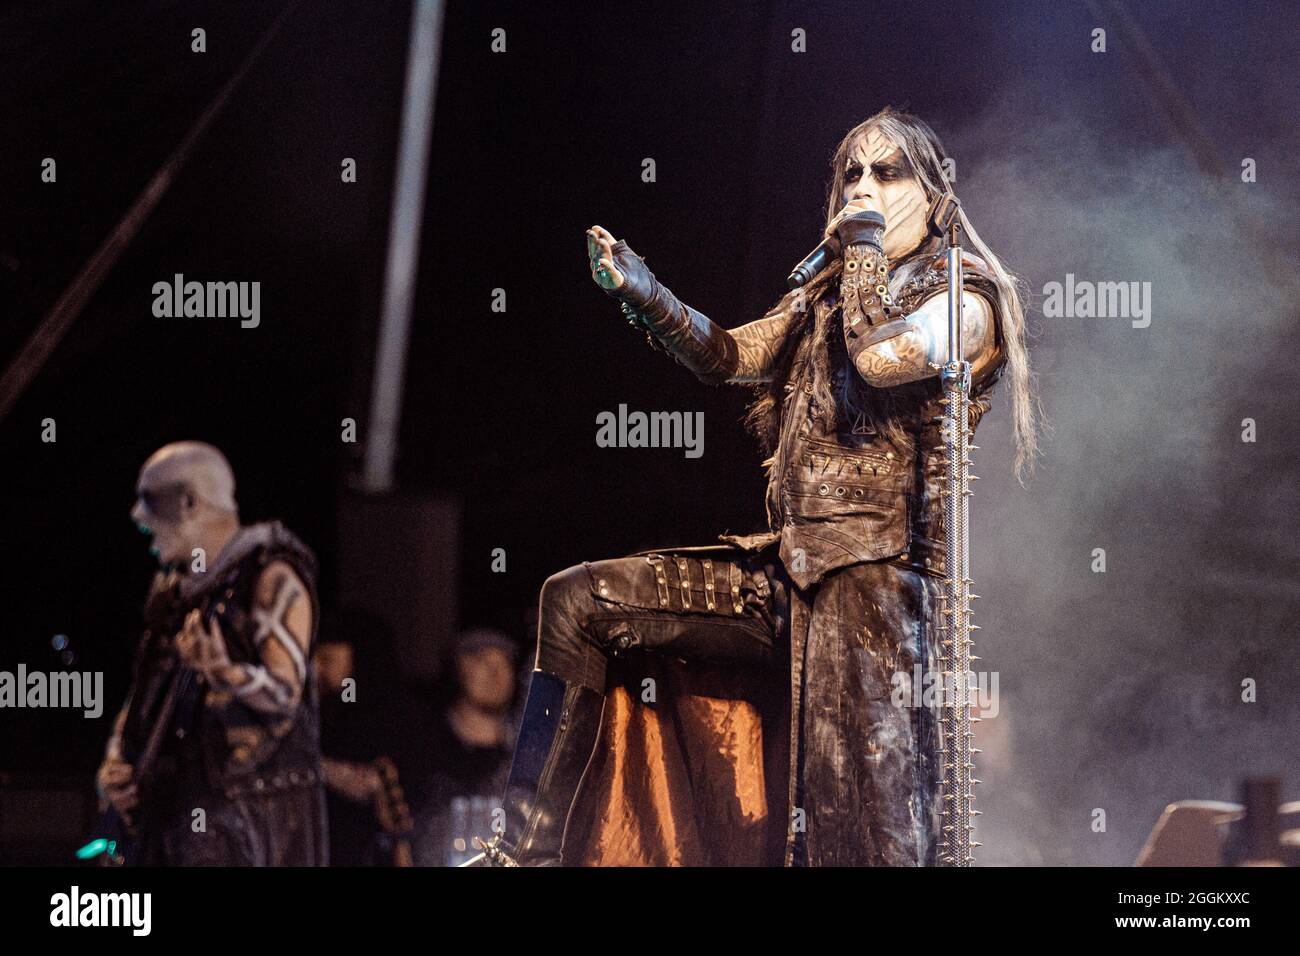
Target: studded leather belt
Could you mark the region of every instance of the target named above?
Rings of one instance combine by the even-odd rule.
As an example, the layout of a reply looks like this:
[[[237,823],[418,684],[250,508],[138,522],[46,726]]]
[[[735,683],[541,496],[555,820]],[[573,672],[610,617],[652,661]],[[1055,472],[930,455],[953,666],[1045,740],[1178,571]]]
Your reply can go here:
[[[284,771],[260,775],[228,785],[223,791],[228,799],[234,799],[252,794],[262,794],[312,786],[320,779],[316,771],[311,769]]]
[[[935,577],[945,576],[946,558],[946,543],[931,538],[914,535],[911,539],[907,553],[888,559],[888,563],[898,564]]]

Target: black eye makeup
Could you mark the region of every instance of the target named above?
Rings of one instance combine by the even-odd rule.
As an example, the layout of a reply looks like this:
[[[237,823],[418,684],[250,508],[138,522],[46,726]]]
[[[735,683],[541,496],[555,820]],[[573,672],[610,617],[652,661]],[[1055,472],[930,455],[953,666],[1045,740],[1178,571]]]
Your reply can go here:
[[[138,489],[138,499],[148,515],[170,521],[176,521],[180,517],[182,501],[188,490],[184,484],[174,484],[152,489]]]
[[[906,167],[899,162],[883,161],[871,165],[873,175],[878,181],[887,182],[907,178],[908,173]]]
[[[897,181],[909,178],[911,173],[905,157],[898,151],[869,165],[872,178],[881,183]],[[865,172],[864,164],[860,161],[856,159],[850,160],[845,170],[845,184],[855,183],[861,179]]]

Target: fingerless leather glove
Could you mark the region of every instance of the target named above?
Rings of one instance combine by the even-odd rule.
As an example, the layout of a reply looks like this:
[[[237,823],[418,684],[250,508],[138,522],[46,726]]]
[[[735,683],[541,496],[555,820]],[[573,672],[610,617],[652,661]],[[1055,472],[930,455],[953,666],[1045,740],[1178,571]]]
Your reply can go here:
[[[730,333],[714,323],[706,316],[681,302],[669,289],[660,282],[625,241],[620,240],[612,246],[614,264],[626,281],[617,289],[605,291],[621,302],[624,313],[632,323],[645,329],[655,342],[703,381],[710,384],[725,382],[737,372],[739,362],[738,347]]]

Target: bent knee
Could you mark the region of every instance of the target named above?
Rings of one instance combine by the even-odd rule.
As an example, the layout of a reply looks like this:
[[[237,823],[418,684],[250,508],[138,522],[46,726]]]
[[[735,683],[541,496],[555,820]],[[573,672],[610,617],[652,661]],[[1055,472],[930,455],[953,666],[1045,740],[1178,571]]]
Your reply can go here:
[[[551,575],[543,584],[539,598],[539,606],[544,616],[548,610],[555,611],[570,610],[579,605],[590,596],[589,580],[590,576],[584,565],[578,564]]]
[[[536,664],[537,668],[603,692],[604,684],[604,651],[592,636],[595,602],[591,592],[589,571],[582,565],[576,565],[550,576],[542,587],[539,602],[539,620]]]
[[[539,598],[539,645],[557,641],[566,642],[587,640],[597,604],[592,596],[590,573],[584,565],[579,564],[552,575],[544,583]]]

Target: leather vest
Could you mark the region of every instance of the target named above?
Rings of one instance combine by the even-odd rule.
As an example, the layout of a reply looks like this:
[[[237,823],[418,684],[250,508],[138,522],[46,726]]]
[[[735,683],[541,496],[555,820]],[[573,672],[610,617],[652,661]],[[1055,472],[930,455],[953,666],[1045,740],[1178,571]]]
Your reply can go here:
[[[804,590],[837,569],[862,562],[897,559],[933,574],[942,574],[946,536],[941,495],[944,470],[940,427],[942,388],[938,375],[889,389],[894,409],[892,419],[900,424],[906,437],[901,443],[862,422],[843,422],[839,413],[835,427],[829,427],[814,405],[812,386],[806,373],[802,381],[787,383],[778,444],[771,466],[767,496],[767,514],[772,533],[779,534],[781,560],[794,583]],[[947,253],[939,253],[894,296],[905,315],[915,311],[924,300],[947,289]],[[986,264],[975,256],[963,255],[964,291],[984,294],[994,306],[996,342],[1001,346],[1002,336],[996,286]],[[972,386],[969,420],[972,431],[990,405],[991,393],[1004,367],[1005,356],[1001,353]],[[831,366],[837,387],[846,373],[856,375],[843,348],[831,348]],[[838,311],[832,324],[832,335],[843,336]]]
[[[161,761],[178,792],[200,787],[234,799],[250,794],[324,785],[320,765],[319,702],[314,670],[309,664],[299,704],[293,714],[279,717],[255,712],[233,695],[199,684],[188,700],[181,700]],[[260,662],[254,640],[256,625],[251,616],[256,581],[267,564],[278,559],[287,562],[305,584],[312,607],[313,635],[305,657],[311,662],[319,611],[316,589],[316,561],[309,548],[277,521],[241,528],[205,573],[184,575],[179,582],[153,593],[146,607],[147,629],[136,674],[134,715],[128,713],[127,738],[139,742],[150,721],[148,700],[159,698],[175,661],[169,646],[193,608],[218,619],[233,662]]]

